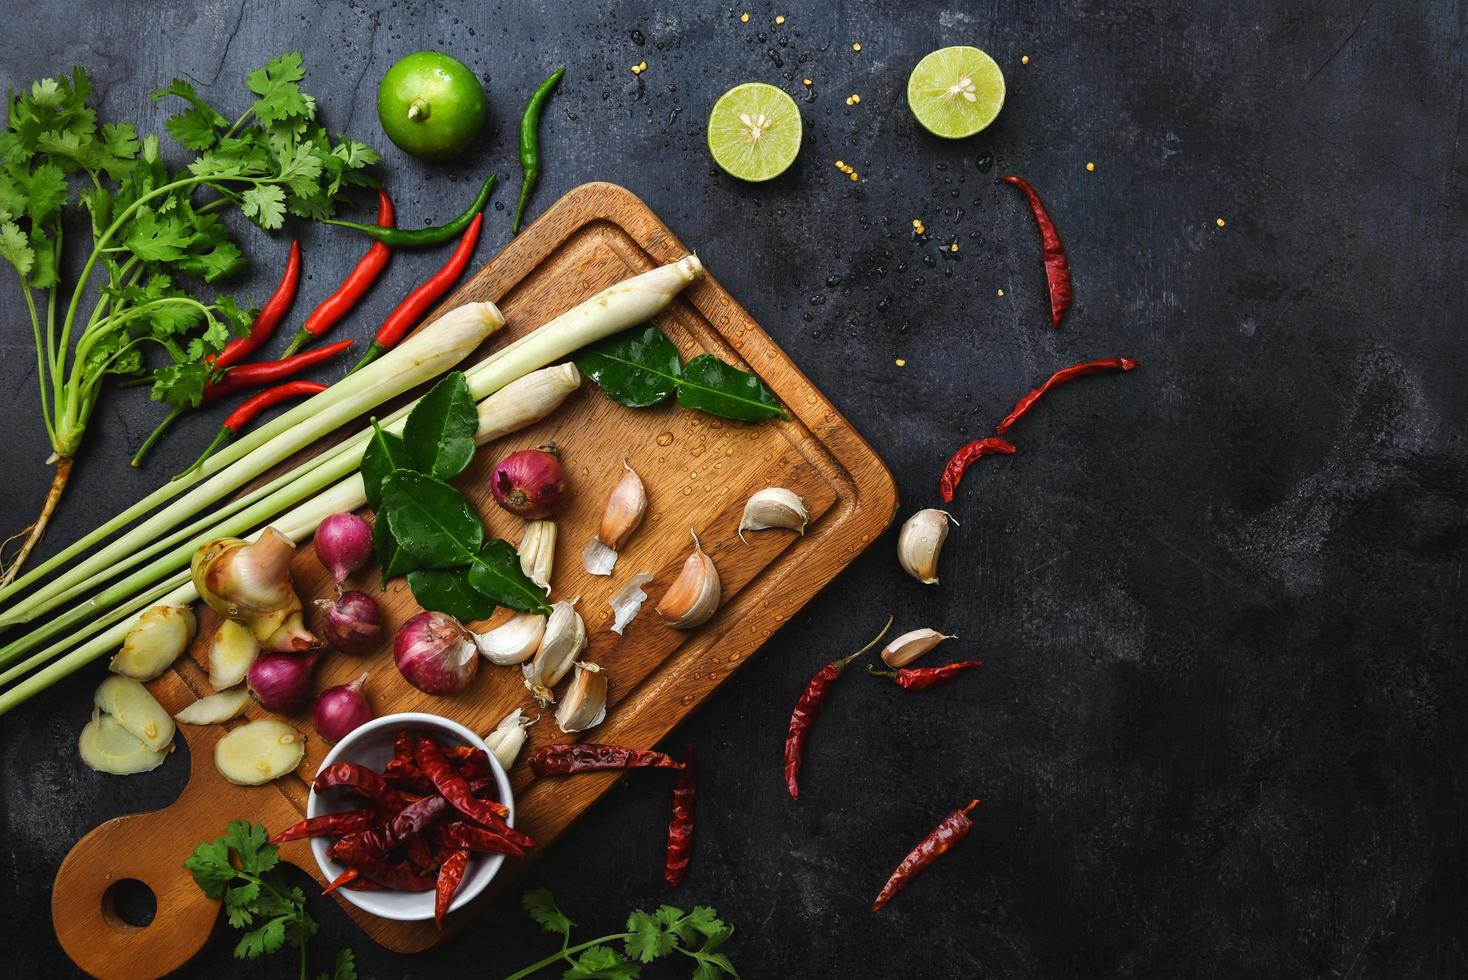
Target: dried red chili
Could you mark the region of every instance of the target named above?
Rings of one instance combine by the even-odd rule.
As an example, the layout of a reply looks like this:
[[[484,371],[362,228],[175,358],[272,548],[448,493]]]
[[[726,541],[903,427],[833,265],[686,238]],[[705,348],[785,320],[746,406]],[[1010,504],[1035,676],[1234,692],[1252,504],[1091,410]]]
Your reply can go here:
[[[407,839],[404,843],[404,854],[409,864],[420,873],[425,873],[437,867],[438,861],[428,840],[422,836],[414,836]]]
[[[944,502],[952,502],[957,485],[970,464],[983,456],[997,454],[1012,455],[1017,451],[1015,446],[1006,440],[993,437],[986,437],[971,442],[958,449],[946,463],[940,481],[940,494]]]
[[[966,670],[983,667],[983,661],[971,660],[939,666],[916,668],[902,668],[898,670],[880,670],[868,665],[868,672],[874,676],[891,678],[900,686],[909,690],[921,690],[947,683]]]
[[[389,315],[377,332],[374,340],[363,357],[348,373],[354,372],[372,361],[397,344],[449,290],[459,279],[473,254],[482,222],[482,213],[475,216],[463,234],[453,254],[443,267],[410,293]]]
[[[419,767],[441,793],[456,809],[479,822],[492,825],[500,822],[508,813],[508,808],[497,801],[478,799],[474,797],[466,780],[455,771],[436,742],[429,736],[419,734],[414,743],[415,757]]]
[[[303,820],[279,832],[270,838],[268,843],[277,844],[289,841],[333,835],[345,835],[368,829],[382,823],[384,816],[377,808],[364,808],[344,812],[325,814]]]
[[[201,455],[184,473],[191,472],[231,440],[263,411],[291,398],[314,395],[326,390],[328,386],[322,383],[295,379],[264,390],[245,400],[227,416],[218,433]]]
[[[291,247],[285,272],[277,288],[251,324],[246,335],[230,340],[220,354],[215,357],[206,358],[206,362],[220,368],[227,368],[242,362],[269,340],[278,325],[288,311],[294,299],[299,281],[301,265],[301,253],[298,241],[293,241]]]
[[[793,710],[785,742],[784,757],[784,773],[787,787],[793,799],[798,799],[798,775],[803,759],[805,743],[811,726],[818,716],[829,695],[831,685],[849,663],[867,652],[880,641],[892,624],[892,616],[873,640],[848,657],[828,663],[812,677]]]
[[[981,801],[973,800],[964,808],[955,811],[943,819],[903,860],[884,885],[872,906],[873,913],[879,910],[887,903],[915,877],[965,837],[974,825],[968,815]]]
[[[451,821],[436,825],[433,829],[433,839],[436,844],[450,848],[461,849],[476,853],[497,853],[517,857],[524,857],[525,847],[508,837],[489,829],[461,821]]]
[[[283,380],[333,358],[353,345],[354,340],[345,340],[309,350],[289,357],[267,362],[255,362],[231,368],[218,380],[206,385],[202,396],[206,402],[244,389]]]
[[[673,789],[671,814],[668,830],[667,850],[665,864],[665,880],[669,885],[676,886],[680,883],[690,863],[694,826],[694,806],[696,795],[695,771],[693,764],[693,750],[691,744],[685,747],[683,760],[684,768],[679,772]]]
[[[414,759],[411,735],[406,731],[399,731],[394,738],[394,754],[384,768],[383,778],[396,788],[420,794],[437,793],[433,784],[418,768]]]
[[[389,786],[379,774],[363,766],[351,763],[336,763],[318,772],[313,785],[318,791],[334,787],[346,787],[354,790],[394,813],[400,811],[408,802],[398,791]]]
[[[454,746],[444,750],[445,757],[449,760],[459,774],[471,782],[491,776],[492,770],[487,754],[484,750],[471,746]]]
[[[591,771],[639,768],[663,768],[682,769],[684,764],[661,752],[597,743],[563,743],[542,747],[532,752],[527,761],[535,775],[565,775]]]
[[[1071,276],[1066,253],[1053,221],[1035,189],[1023,178],[1011,175],[999,178],[1020,189],[1024,194],[1042,238],[1042,254],[1045,268],[1053,326],[1058,328],[1065,312],[1073,299]]]
[[[337,290],[314,309],[285,351],[284,356],[290,356],[312,339],[322,337],[351,310],[372,286],[385,268],[391,255],[391,247],[377,241],[369,248]],[[384,189],[378,188],[377,227],[394,228],[394,210],[392,202]]]
[[[996,432],[1003,434],[1028,413],[1039,399],[1052,389],[1077,378],[1106,371],[1117,371],[1128,372],[1138,367],[1138,362],[1124,357],[1113,357],[1078,363],[1056,371],[1041,385],[1020,398],[1011,412],[996,428]]]
[[[334,857],[338,851],[356,847],[369,854],[379,857],[421,834],[448,811],[450,803],[441,796],[436,795],[413,802],[387,821],[379,821],[378,825],[343,837],[327,850]]]
[[[446,857],[438,871],[435,888],[435,922],[438,928],[442,929],[442,921],[450,906],[454,895],[460,886],[468,865],[469,853],[464,850],[454,850]]]
[[[417,873],[403,863],[391,864],[378,857],[352,847],[335,856],[341,863],[373,881],[390,889],[416,892],[433,890],[436,884],[436,876]],[[334,888],[344,883],[339,878],[331,884]]]

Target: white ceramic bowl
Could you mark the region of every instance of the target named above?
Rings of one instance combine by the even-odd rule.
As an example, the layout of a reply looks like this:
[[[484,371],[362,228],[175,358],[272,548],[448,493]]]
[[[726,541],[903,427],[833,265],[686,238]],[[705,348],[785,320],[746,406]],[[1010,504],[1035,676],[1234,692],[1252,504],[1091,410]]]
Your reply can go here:
[[[514,824],[514,804],[507,776],[481,738],[462,725],[434,714],[410,712],[381,716],[357,728],[334,746],[322,762],[322,768],[338,762],[362,764],[380,773],[392,756],[394,735],[404,729],[431,733],[444,745],[467,744],[487,751],[498,789],[497,798],[511,810],[506,821]],[[403,921],[431,920],[434,915],[434,892],[364,891],[342,888],[335,891],[362,910],[389,919]],[[502,854],[474,854],[450,907],[452,911],[467,904],[488,885],[505,860]],[[347,789],[333,787],[319,792],[313,788],[308,795],[307,817],[362,807],[361,798]],[[312,838],[312,852],[326,880],[333,880],[347,869],[329,858],[326,851],[336,838]]]

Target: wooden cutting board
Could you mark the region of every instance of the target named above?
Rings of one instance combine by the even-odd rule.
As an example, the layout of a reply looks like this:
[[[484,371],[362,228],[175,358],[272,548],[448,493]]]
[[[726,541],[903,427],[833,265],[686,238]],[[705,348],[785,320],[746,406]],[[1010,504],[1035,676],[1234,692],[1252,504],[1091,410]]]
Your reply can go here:
[[[554,441],[562,451],[571,491],[558,523],[553,599],[576,597],[589,634],[588,658],[610,673],[610,708],[605,722],[585,735],[587,740],[651,747],[670,731],[887,527],[896,512],[896,485],[875,452],[711,274],[687,289],[656,321],[687,359],[706,351],[759,375],[791,413],[792,421],[745,425],[669,405],[638,410],[617,406],[589,381],[544,422],[483,448],[455,484],[475,502],[491,534],[518,544],[522,523],[494,505],[486,481],[494,463],[509,451]],[[58,940],[77,965],[99,977],[154,977],[176,970],[200,951],[214,929],[219,903],[205,898],[181,865],[199,841],[217,836],[231,819],[251,819],[273,831],[302,818],[309,784],[327,749],[306,718],[295,721],[308,738],[308,754],[297,774],[258,788],[225,783],[213,767],[213,749],[226,728],[179,726],[190,754],[191,779],[177,801],[162,810],[109,820],[77,843],[60,866],[51,896]],[[636,196],[617,185],[593,182],[569,192],[444,304],[491,299],[504,311],[508,326],[466,364],[530,331],[615,282],[690,252]],[[511,709],[531,704],[518,669],[481,666],[469,690],[450,698],[425,696],[402,681],[387,643],[368,657],[328,654],[317,671],[318,690],[369,673],[367,691],[377,713],[435,711],[485,734]],[[533,780],[522,757],[511,773],[519,825],[544,849],[617,780],[617,772]],[[594,578],[582,570],[579,557],[626,457],[642,477],[649,495],[648,517],[621,556],[612,578]],[[723,607],[709,623],[688,634],[663,627],[653,608],[690,552],[690,529],[696,530],[723,579]],[[789,487],[806,499],[812,518],[804,537],[785,530],[752,533],[744,545],[735,532],[748,496],[767,485]],[[211,692],[201,662],[217,620],[205,609],[195,647],[150,688],[171,712]],[[431,924],[381,920],[342,903],[373,940],[400,953],[426,949],[443,937]],[[643,613],[620,638],[611,632],[610,598],[637,571],[655,572]],[[118,918],[110,895],[113,884],[129,877],[147,884],[157,899],[152,925],[134,928]],[[380,594],[375,569],[350,583],[381,596],[389,638],[418,608],[401,579]],[[330,593],[329,579],[308,543],[293,560],[294,581],[304,601]],[[450,917],[447,929],[463,927],[525,864],[511,861],[479,901]],[[283,845],[282,858],[321,878],[306,841]],[[529,748],[567,739],[548,716],[530,730]],[[770,779],[780,779],[778,759],[768,759]]]

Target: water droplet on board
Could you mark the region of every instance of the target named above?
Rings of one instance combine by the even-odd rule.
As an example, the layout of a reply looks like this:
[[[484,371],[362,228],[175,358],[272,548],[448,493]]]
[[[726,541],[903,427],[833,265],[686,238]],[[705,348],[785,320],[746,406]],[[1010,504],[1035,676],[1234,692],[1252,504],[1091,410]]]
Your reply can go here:
[[[692,492],[692,487],[684,487],[681,493],[685,496],[691,496]]]
[[[674,438],[673,434],[669,430],[658,435],[655,440],[658,445],[666,447],[671,444]]]

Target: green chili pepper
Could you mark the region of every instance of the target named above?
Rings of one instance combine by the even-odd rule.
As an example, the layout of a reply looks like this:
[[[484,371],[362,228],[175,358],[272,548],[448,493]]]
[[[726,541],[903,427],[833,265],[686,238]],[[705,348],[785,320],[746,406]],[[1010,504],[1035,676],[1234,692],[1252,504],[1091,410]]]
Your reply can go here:
[[[434,227],[418,229],[405,229],[362,224],[332,219],[327,219],[325,223],[358,231],[391,248],[415,249],[437,245],[461,234],[486,205],[497,180],[497,174],[491,173],[485,180],[468,209],[447,224]]]
[[[520,162],[524,173],[520,196],[512,224],[512,235],[518,233],[523,212],[529,196],[539,177],[540,167],[539,139],[538,126],[544,104],[563,76],[565,67],[558,69],[543,82],[532,95],[524,111],[520,122],[519,145]]]

